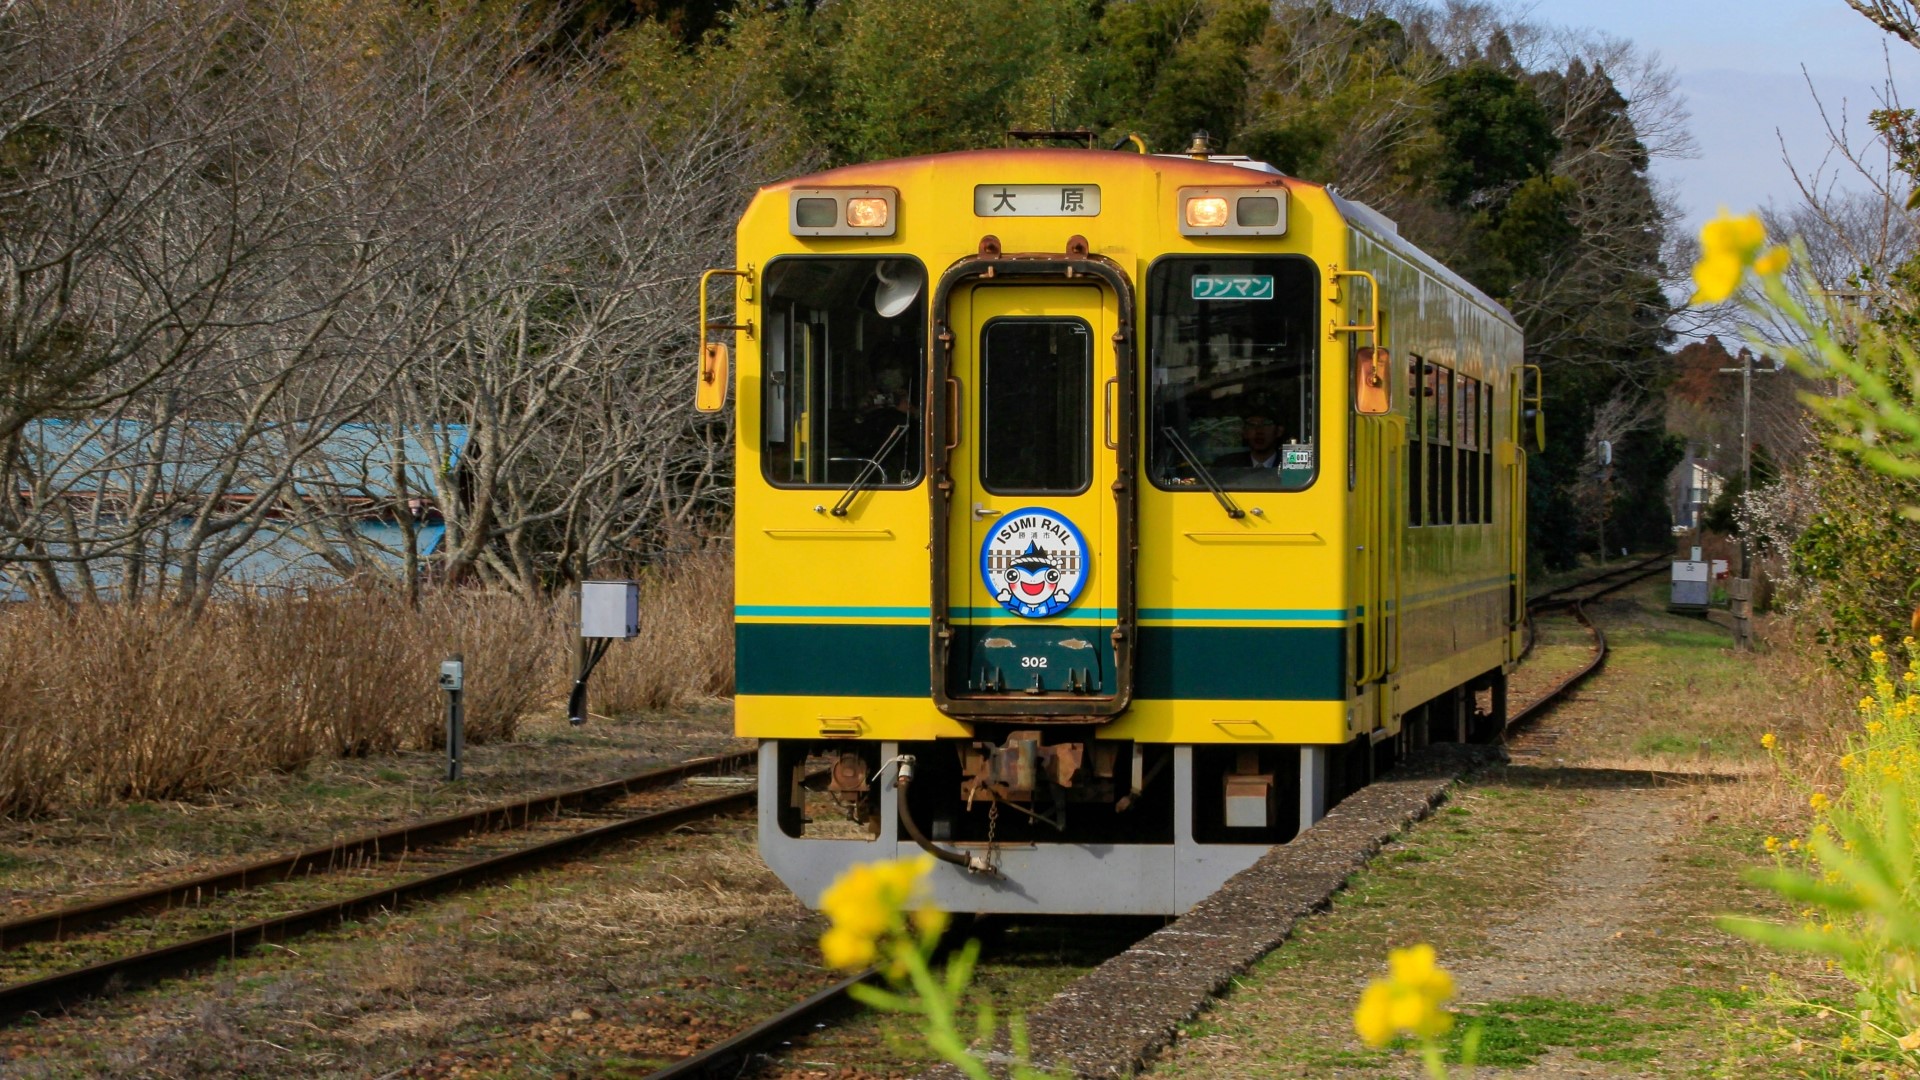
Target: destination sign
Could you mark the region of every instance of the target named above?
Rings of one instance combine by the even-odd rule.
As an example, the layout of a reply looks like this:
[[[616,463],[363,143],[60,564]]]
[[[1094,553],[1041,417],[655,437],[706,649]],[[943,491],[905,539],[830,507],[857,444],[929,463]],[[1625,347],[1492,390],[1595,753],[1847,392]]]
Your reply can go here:
[[[1268,275],[1195,275],[1191,280],[1191,297],[1197,300],[1272,300],[1275,294],[1274,276]]]
[[[1095,216],[1100,213],[1100,187],[1092,184],[981,184],[974,188],[974,213],[982,217],[1005,217],[1026,216],[1049,217],[1080,217]]]

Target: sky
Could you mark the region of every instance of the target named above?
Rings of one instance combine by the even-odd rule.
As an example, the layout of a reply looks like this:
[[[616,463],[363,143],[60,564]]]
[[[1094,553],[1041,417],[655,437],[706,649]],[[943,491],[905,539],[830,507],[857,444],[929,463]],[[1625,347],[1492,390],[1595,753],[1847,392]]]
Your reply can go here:
[[[1840,0],[1516,0],[1511,6],[1537,23],[1593,29],[1632,40],[1644,51],[1655,52],[1676,72],[1698,150],[1696,158],[1656,162],[1655,176],[1675,186],[1684,222],[1690,231],[1724,204],[1737,212],[1774,203],[1786,209],[1800,198],[1782,150],[1809,176],[1818,172],[1830,146],[1808,79],[1836,122],[1844,111],[1857,143],[1871,143],[1865,113],[1878,107],[1888,72],[1911,104],[1920,105],[1920,51],[1884,34]],[[1857,190],[1865,185],[1829,161],[1824,179]]]

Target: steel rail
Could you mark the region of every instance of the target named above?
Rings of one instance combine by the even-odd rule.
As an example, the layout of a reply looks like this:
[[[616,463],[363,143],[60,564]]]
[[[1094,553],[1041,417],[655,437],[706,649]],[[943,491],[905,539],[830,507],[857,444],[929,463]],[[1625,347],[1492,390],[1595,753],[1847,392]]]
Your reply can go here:
[[[1611,584],[1588,596],[1554,603],[1546,606],[1569,606],[1577,620],[1594,635],[1595,653],[1584,666],[1564,678],[1547,692],[1508,718],[1501,736],[1503,742],[1520,726],[1532,721],[1551,704],[1557,701],[1604,666],[1608,650],[1604,631],[1594,623],[1584,610],[1584,604],[1600,599],[1631,584],[1660,572],[1661,568],[1653,563],[1667,561],[1667,555],[1640,564],[1639,573]],[[1583,584],[1592,585],[1594,580]]]
[[[467,863],[441,872],[322,904],[291,914],[245,924],[186,941],[123,956],[27,982],[0,987],[0,1024],[31,1014],[57,1010],[77,1000],[102,995],[242,955],[266,945],[473,886],[563,860],[608,841],[654,835],[694,822],[756,806],[757,790],[749,789],[633,817]]]
[[[509,803],[407,825],[185,880],[0,923],[0,950],[16,948],[30,942],[62,939],[67,934],[94,929],[126,918],[188,906],[219,895],[283,881],[303,873],[335,870],[396,857],[422,846],[476,834],[526,828],[538,819],[566,809],[603,804],[630,794],[656,789],[695,775],[730,772],[752,765],[758,752],[749,750],[694,759],[610,781],[537,795]]]
[[[1657,565],[1671,560],[1673,556],[1666,554],[1657,554],[1624,566],[1614,567],[1585,580],[1566,584],[1529,598],[1527,602],[1528,608],[1565,606],[1573,601],[1560,594],[1590,587],[1617,575],[1629,575],[1626,580],[1630,583],[1650,574]]]
[[[645,1075],[642,1080],[681,1080],[712,1076],[738,1076],[745,1072],[751,1058],[790,1034],[817,1023],[819,1017],[855,1005],[850,994],[852,987],[876,980],[880,969],[870,968],[860,973],[820,990],[774,1015],[721,1041]]]
[[[858,1006],[851,994],[853,987],[880,979],[880,968],[871,967],[816,992],[773,1015],[722,1040],[642,1076],[642,1080],[686,1080],[711,1077],[737,1078],[746,1072],[753,1056],[763,1054],[788,1036],[818,1024],[822,1018]],[[972,933],[1007,924],[1009,915],[972,915],[961,925],[952,925],[935,948],[935,959],[946,954]]]

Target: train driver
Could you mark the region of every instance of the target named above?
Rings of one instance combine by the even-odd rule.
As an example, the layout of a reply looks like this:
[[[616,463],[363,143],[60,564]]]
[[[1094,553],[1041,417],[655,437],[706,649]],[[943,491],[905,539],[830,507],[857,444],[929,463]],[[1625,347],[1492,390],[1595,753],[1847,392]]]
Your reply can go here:
[[[1276,411],[1263,402],[1249,402],[1248,410],[1242,418],[1241,436],[1245,449],[1220,456],[1211,463],[1213,468],[1278,470],[1281,466],[1280,446],[1284,433],[1277,419]]]

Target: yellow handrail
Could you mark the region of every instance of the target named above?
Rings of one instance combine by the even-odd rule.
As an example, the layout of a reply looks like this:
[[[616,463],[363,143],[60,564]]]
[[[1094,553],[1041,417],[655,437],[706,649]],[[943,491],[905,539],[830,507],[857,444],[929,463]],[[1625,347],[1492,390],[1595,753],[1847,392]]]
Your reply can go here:
[[[700,342],[704,344],[708,333],[712,330],[745,332],[750,339],[755,333],[752,322],[722,324],[714,325],[708,323],[708,290],[711,279],[717,275],[732,276],[745,279],[736,296],[736,317],[738,301],[753,301],[754,267],[750,263],[746,269],[719,268],[706,270],[700,278],[698,304]]]
[[[1334,325],[1330,334],[1336,337],[1342,333],[1361,333],[1376,334],[1380,323],[1379,310],[1379,288],[1376,280],[1370,272],[1362,270],[1342,270],[1335,268],[1331,273],[1337,295],[1330,298],[1330,302],[1339,303],[1341,298],[1337,294],[1337,289],[1341,279],[1350,277],[1366,279],[1369,287],[1370,322],[1363,324]]]

